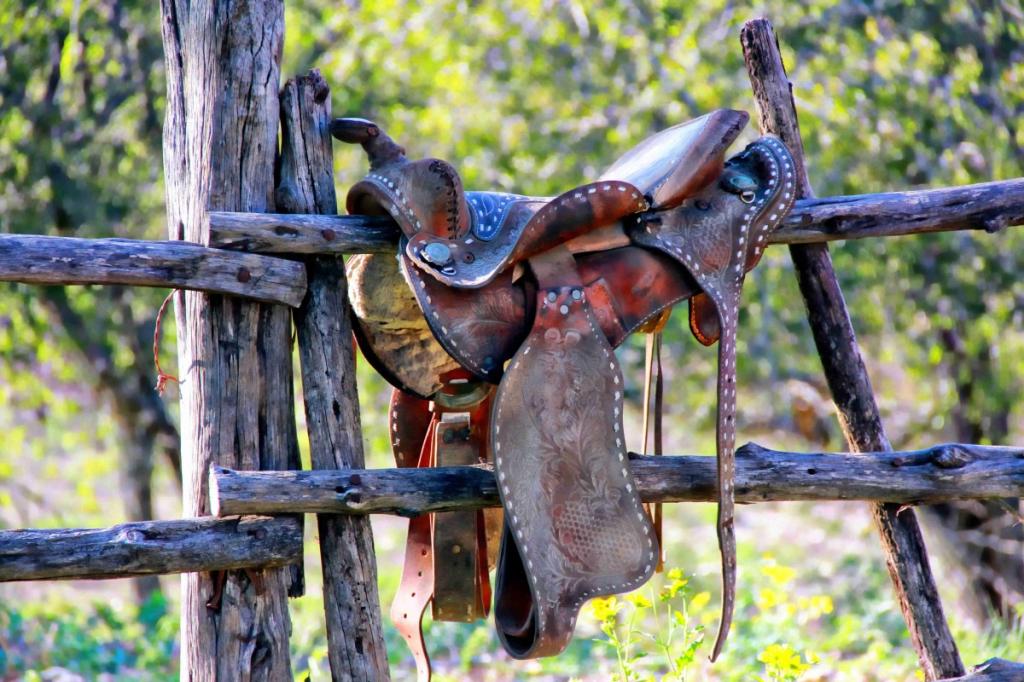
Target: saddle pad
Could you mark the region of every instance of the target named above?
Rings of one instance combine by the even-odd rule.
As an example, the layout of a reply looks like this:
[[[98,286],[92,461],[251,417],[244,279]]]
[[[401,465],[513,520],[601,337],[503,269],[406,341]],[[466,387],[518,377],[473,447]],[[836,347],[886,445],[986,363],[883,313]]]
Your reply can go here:
[[[622,424],[623,379],[613,352],[592,313],[569,251],[562,246],[529,261],[538,281],[536,318],[532,331],[508,367],[497,392],[491,436],[498,485],[506,516],[506,527],[497,567],[495,617],[499,637],[508,652],[518,659],[560,653],[571,639],[580,607],[587,599],[628,591],[648,580],[660,553],[628,466]]]
[[[437,341],[398,265],[395,256],[363,254],[352,256],[345,261],[349,286],[348,290],[353,312],[353,330],[360,350],[371,366],[392,385],[423,398],[429,397],[441,387],[440,375],[458,369],[458,364]]]

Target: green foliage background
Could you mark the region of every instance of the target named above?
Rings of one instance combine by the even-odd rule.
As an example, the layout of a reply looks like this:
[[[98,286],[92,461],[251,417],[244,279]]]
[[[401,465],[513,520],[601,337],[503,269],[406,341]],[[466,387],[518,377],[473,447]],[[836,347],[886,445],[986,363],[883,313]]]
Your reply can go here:
[[[331,85],[334,113],[375,118],[414,155],[452,159],[468,186],[551,195],[585,180],[646,134],[721,106],[754,110],[737,36],[742,21],[763,14],[774,20],[795,90],[812,182],[819,195],[883,191],[1004,179],[1024,175],[1024,14],[1020,0],[929,2],[888,0],[743,3],[718,0],[583,3],[577,0],[332,2],[297,0],[286,3],[285,75],[319,67]],[[164,94],[157,4],[143,0],[0,0],[0,231],[159,238],[163,233],[160,133]],[[894,446],[911,448],[957,439],[996,443],[1021,442],[1024,348],[1024,232],[1011,228],[996,236],[963,233],[837,244],[832,251]],[[107,525],[123,519],[118,468],[133,429],[109,377],[153,377],[146,343],[163,292],[88,288],[51,291],[4,284],[0,309],[0,522],[10,527]],[[749,679],[764,668],[758,654],[773,643],[813,651],[839,679],[912,679],[913,660],[871,530],[857,507],[771,506],[741,509],[742,616],[723,664],[695,667],[692,679]],[[774,249],[751,277],[741,321],[740,434],[777,447],[842,449],[785,249]],[[173,614],[136,619],[131,605],[117,613],[85,604],[95,597],[128,603],[120,585],[108,590],[0,586],[0,676],[61,665],[85,675],[173,675]],[[714,356],[689,339],[684,315],[674,316],[668,335],[670,452],[711,451]],[[496,676],[608,676],[615,654],[583,637],[565,657],[531,668],[492,658],[498,647],[486,629],[445,625],[430,632],[442,667],[456,677],[492,666]],[[691,506],[669,512],[670,562],[693,575],[691,597],[718,590],[711,508]],[[966,659],[973,663],[994,654],[1024,656],[1021,630],[980,628],[975,609],[950,606]],[[296,667],[327,679],[317,596],[296,601]],[[387,465],[383,384],[364,372],[361,385],[367,439],[373,465]],[[401,522],[378,524],[384,600],[396,586]],[[177,515],[174,475],[162,460],[156,464],[155,516]],[[338,148],[336,170],[340,193],[366,170],[360,150]],[[58,656],[43,634],[57,627],[84,645]],[[966,578],[940,565],[949,606],[966,591]],[[831,594],[835,610],[809,617],[801,602]],[[800,579],[776,585],[762,567],[794,566]],[[621,351],[626,367],[640,368],[641,352],[635,345]],[[408,669],[400,643],[390,637],[397,674]],[[713,627],[715,595],[705,619]]]

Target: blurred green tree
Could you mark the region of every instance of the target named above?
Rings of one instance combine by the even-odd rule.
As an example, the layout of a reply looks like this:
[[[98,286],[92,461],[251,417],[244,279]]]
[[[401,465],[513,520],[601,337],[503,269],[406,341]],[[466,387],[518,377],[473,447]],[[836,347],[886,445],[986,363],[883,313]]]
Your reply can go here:
[[[602,2],[559,0],[333,2],[289,0],[284,74],[320,67],[332,86],[335,112],[376,118],[413,153],[454,160],[468,186],[552,194],[599,172],[601,166],[646,134],[716,107],[753,108],[736,36],[743,20],[764,13],[775,21],[795,88],[813,181],[819,194],[870,192],[1024,176],[1024,12],[1020,0],[929,2],[900,0],[737,3],[725,0]],[[163,91],[158,11],[152,3],[125,0],[25,3],[2,0],[0,15],[0,231],[159,238],[162,234],[160,138]],[[946,439],[998,443],[1020,438],[1023,363],[1024,232],[1009,230],[999,236],[952,234],[836,245],[833,252],[894,444],[909,447]],[[155,394],[148,344],[159,293],[111,288],[37,289],[9,285],[0,298],[1,394],[13,408],[6,432],[25,435],[14,419],[33,418],[47,427],[30,432],[64,448],[68,431],[93,427],[81,408],[102,396],[103,416],[117,424],[116,449],[124,469],[126,516],[151,516],[149,484],[154,450],[176,462],[176,432],[167,408]],[[771,432],[781,439],[840,447],[819,379],[819,366],[784,252],[771,252],[753,276],[742,319],[743,431]],[[1020,526],[1004,505],[947,505],[936,512],[985,601],[967,599],[1001,612],[1024,597]],[[670,424],[710,426],[713,363],[691,343],[679,315],[669,332]],[[338,149],[337,169],[342,188],[362,174],[365,165],[358,150]],[[24,497],[39,496],[10,466],[15,455],[0,454],[0,478],[22,484],[9,488]],[[623,351],[626,361],[640,362],[635,348]],[[84,380],[94,397],[71,388]]]
[[[57,2],[23,3],[4,0],[0,14],[0,231],[84,236],[160,237],[163,211],[160,156],[163,89],[158,7],[148,2]],[[112,451],[97,456],[117,456],[121,482],[120,501],[128,521],[153,518],[151,477],[154,451],[165,454],[176,471],[180,468],[177,430],[170,412],[153,389],[152,328],[161,292],[120,288],[47,288],[5,285],[0,300],[0,370],[8,380],[7,403],[21,419],[31,415],[48,447],[36,452],[37,459],[55,460],[64,448],[67,429],[95,429],[99,419],[88,405],[99,403],[116,426]],[[81,403],[70,415],[47,408],[68,393]],[[134,581],[141,600],[160,588],[155,576]],[[25,481],[20,489],[25,494],[46,498],[46,480]],[[115,497],[108,491],[91,491],[86,478],[79,481],[79,498]],[[78,393],[78,382],[90,387],[92,396]],[[59,468],[48,475],[67,476],[73,472]],[[21,462],[18,471],[32,471]]]

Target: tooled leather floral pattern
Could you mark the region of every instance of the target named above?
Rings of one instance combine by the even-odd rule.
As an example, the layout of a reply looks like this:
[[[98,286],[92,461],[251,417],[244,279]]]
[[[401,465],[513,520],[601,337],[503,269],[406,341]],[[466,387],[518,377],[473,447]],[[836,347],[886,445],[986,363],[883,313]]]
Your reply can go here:
[[[567,604],[595,594],[613,592],[644,569],[646,518],[638,518],[635,488],[625,464],[621,422],[621,375],[613,354],[588,315],[578,308],[566,317],[556,311],[560,306],[557,302],[538,315],[541,320],[527,342],[528,352],[519,359],[528,365],[518,392],[525,417],[534,437],[528,447],[515,448],[519,471],[530,472],[533,497],[516,504],[525,524],[531,524],[530,537],[544,539],[544,551],[529,553],[533,571],[542,578],[541,600]]]

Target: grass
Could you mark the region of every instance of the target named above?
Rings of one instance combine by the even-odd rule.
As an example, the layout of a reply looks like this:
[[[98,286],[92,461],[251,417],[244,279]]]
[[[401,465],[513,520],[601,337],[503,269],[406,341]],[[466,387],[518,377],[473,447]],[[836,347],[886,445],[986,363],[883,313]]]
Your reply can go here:
[[[503,654],[490,624],[428,623],[427,636],[439,682],[462,680],[616,680],[622,682],[694,682],[703,680],[781,682],[828,680],[832,682],[910,681],[920,679],[902,619],[894,607],[884,568],[865,548],[854,522],[845,553],[823,554],[821,542],[836,539],[822,532],[811,546],[796,542],[775,553],[760,552],[751,541],[741,544],[741,579],[734,627],[723,657],[714,665],[707,660],[719,616],[715,547],[682,547],[671,542],[670,565],[675,565],[632,594],[591,601],[585,608],[574,640],[562,657],[518,663]],[[177,609],[159,599],[138,608],[127,601],[97,601],[83,604],[59,595],[48,599],[24,602],[8,599],[0,608],[0,680],[51,680],[61,671],[63,680],[169,680],[177,678]],[[330,680],[315,556],[308,562],[310,594],[292,602],[292,653],[297,679]],[[1024,628],[999,625],[986,629],[971,628],[954,609],[952,619],[964,660],[974,664],[991,656],[1024,660]],[[395,680],[415,679],[413,664],[396,631],[385,621],[387,644]],[[398,580],[398,564],[382,562],[382,598],[388,602]],[[400,546],[400,538],[380,536],[401,527],[400,523],[377,531],[382,547]],[[803,504],[769,514],[775,524],[799,511]]]
[[[714,531],[715,508],[704,503],[666,506],[665,537],[668,570],[631,595],[593,602],[584,609],[573,642],[561,656],[537,661],[515,662],[504,654],[490,624],[428,623],[427,638],[438,682],[563,681],[703,681],[900,682],[917,680],[917,660],[896,605],[867,507],[861,504],[774,503],[740,507],[737,528],[740,572],[736,619],[723,656],[714,665],[707,661],[719,616],[719,560]],[[126,581],[0,585],[0,680],[126,680],[157,681],[177,679],[178,647],[177,579],[170,577],[163,584],[169,600],[134,606]],[[298,679],[329,680],[315,523],[307,522],[307,595],[292,601],[292,663]],[[960,651],[969,666],[993,656],[1024,660],[1024,629],[1019,625],[977,626],[957,604],[966,591],[956,573],[946,569],[933,544],[933,565]],[[406,523],[401,518],[373,518],[381,597],[385,613],[398,584]],[[385,414],[372,406],[386,404],[387,388],[362,368],[360,379],[364,431],[371,467],[389,466]],[[26,519],[0,508],[1,525],[93,525],[119,522],[106,507],[95,513],[78,513],[80,502],[72,492],[60,497],[60,519],[34,514]],[[394,680],[415,680],[415,666],[397,633],[385,619],[385,636]],[[696,441],[689,429],[673,429],[665,448],[670,452],[710,452],[712,429]],[[160,518],[177,516],[175,486],[161,478]],[[757,433],[760,442],[779,447],[807,448],[784,432]],[[88,481],[97,491],[117,490],[116,472],[103,470]],[[97,455],[81,448],[62,453],[68,462],[81,462]],[[55,486],[69,478],[59,469],[39,479]],[[639,432],[635,413],[626,434]]]

